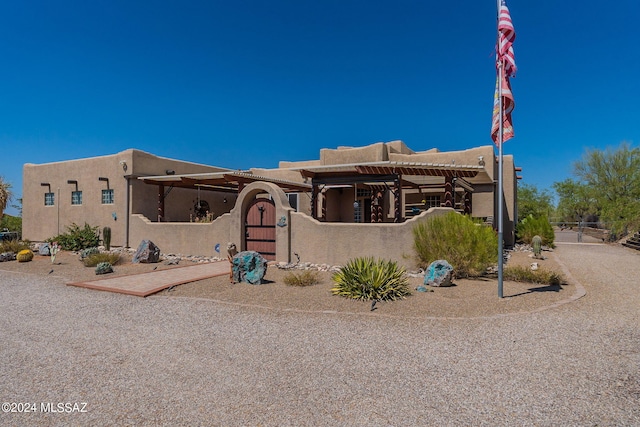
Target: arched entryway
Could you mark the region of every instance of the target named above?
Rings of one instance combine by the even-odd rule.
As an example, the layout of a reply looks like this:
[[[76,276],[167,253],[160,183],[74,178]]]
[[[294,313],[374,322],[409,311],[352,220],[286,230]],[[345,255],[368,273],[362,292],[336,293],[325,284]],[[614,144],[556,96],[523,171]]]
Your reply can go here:
[[[275,204],[270,198],[255,198],[248,206],[246,213],[245,234],[246,250],[259,252],[265,259],[271,261],[276,259],[276,211]]]

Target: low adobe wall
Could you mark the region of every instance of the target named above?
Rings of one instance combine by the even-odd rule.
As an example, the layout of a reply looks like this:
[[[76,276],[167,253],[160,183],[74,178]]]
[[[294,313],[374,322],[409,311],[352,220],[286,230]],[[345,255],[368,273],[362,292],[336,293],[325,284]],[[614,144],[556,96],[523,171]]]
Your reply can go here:
[[[296,252],[302,262],[335,265],[343,265],[352,258],[369,256],[395,261],[408,268],[415,268],[415,253],[413,247],[413,230],[414,226],[430,217],[451,212],[452,208],[432,208],[402,223],[334,223],[320,222],[303,213],[291,212],[288,223],[284,228],[278,230],[276,261],[297,261]],[[130,224],[130,245],[135,248],[144,239],[152,240],[165,254],[173,253],[189,255],[215,256],[226,257],[226,244],[234,241],[240,250],[240,224],[233,212],[219,217],[210,223],[166,223],[152,222],[142,215],[132,214]],[[220,253],[215,252],[215,244],[220,244]]]
[[[230,240],[230,214],[223,214],[210,223],[170,222],[152,222],[144,216],[139,214],[133,214],[130,218],[130,246],[136,249],[142,240],[150,240],[159,247],[163,254],[173,253],[177,254],[227,257],[226,245]],[[218,242],[220,246],[220,253],[215,252],[215,246]]]
[[[370,256],[395,261],[408,268],[416,267],[415,259],[413,230],[414,226],[430,217],[445,214],[454,210],[450,208],[432,208],[402,223],[328,223],[318,221],[306,215],[295,212],[291,213],[291,259],[296,261],[295,252],[299,255],[302,262],[323,263],[331,265],[343,265],[349,260],[356,257]]]

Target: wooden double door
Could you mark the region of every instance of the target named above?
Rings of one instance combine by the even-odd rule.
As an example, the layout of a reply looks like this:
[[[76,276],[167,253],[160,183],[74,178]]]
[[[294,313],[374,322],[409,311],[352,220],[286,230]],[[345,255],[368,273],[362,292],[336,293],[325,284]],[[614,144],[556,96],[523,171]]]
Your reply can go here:
[[[245,226],[245,234],[246,250],[259,252],[265,259],[271,261],[275,260],[276,254],[276,211],[274,202],[270,199],[262,198],[257,198],[251,202],[247,210]]]

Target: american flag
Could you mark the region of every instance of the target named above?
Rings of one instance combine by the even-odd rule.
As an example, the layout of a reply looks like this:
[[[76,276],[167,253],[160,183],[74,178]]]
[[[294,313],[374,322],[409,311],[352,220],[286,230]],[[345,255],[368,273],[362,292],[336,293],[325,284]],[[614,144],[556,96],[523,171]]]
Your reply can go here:
[[[510,139],[514,136],[511,114],[515,106],[514,98],[513,97],[509,80],[509,77],[505,75],[502,79],[502,92],[503,114],[502,143]],[[499,142],[500,118],[500,99],[499,92],[500,76],[496,80],[496,86],[494,96],[493,117],[492,121],[491,136],[496,146]]]
[[[491,136],[496,146],[500,141],[504,142],[512,138],[514,133],[511,114],[515,106],[513,95],[511,89],[509,78],[515,76],[517,68],[515,62],[513,43],[516,35],[505,0],[502,0],[498,12],[498,39],[497,54],[498,68],[503,67],[503,73],[498,73],[495,90],[492,123]],[[502,138],[500,138],[500,104],[502,101],[502,123]],[[502,95],[500,98],[500,89]]]
[[[507,6],[505,0],[502,0],[498,13],[498,61],[504,61],[505,67],[505,74],[510,77],[515,76],[517,69],[515,62],[515,57],[513,47],[513,43],[515,39],[516,35],[509,11]]]

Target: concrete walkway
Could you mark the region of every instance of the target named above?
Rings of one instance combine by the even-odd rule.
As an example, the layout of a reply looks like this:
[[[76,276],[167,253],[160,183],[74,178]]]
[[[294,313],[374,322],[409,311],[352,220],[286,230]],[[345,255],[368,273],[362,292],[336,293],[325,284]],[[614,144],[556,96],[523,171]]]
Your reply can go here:
[[[205,279],[217,276],[228,275],[230,271],[230,263],[225,260],[208,263],[205,263],[187,266],[129,275],[113,277],[107,277],[97,280],[68,283],[68,285],[98,290],[120,293],[137,296],[145,297],[173,286]]]
[[[574,302],[540,312],[490,319],[426,319],[422,321],[321,313],[287,313],[194,300],[154,296],[144,299],[65,286],[54,279],[0,272],[0,397],[3,402],[36,402],[37,413],[0,413],[0,425],[94,425],[346,426],[377,425],[410,426],[510,426],[514,425],[565,426],[640,426],[640,253],[620,246],[559,244],[556,253],[574,278],[583,284],[588,295]],[[40,403],[87,403],[84,413],[42,413]]]

